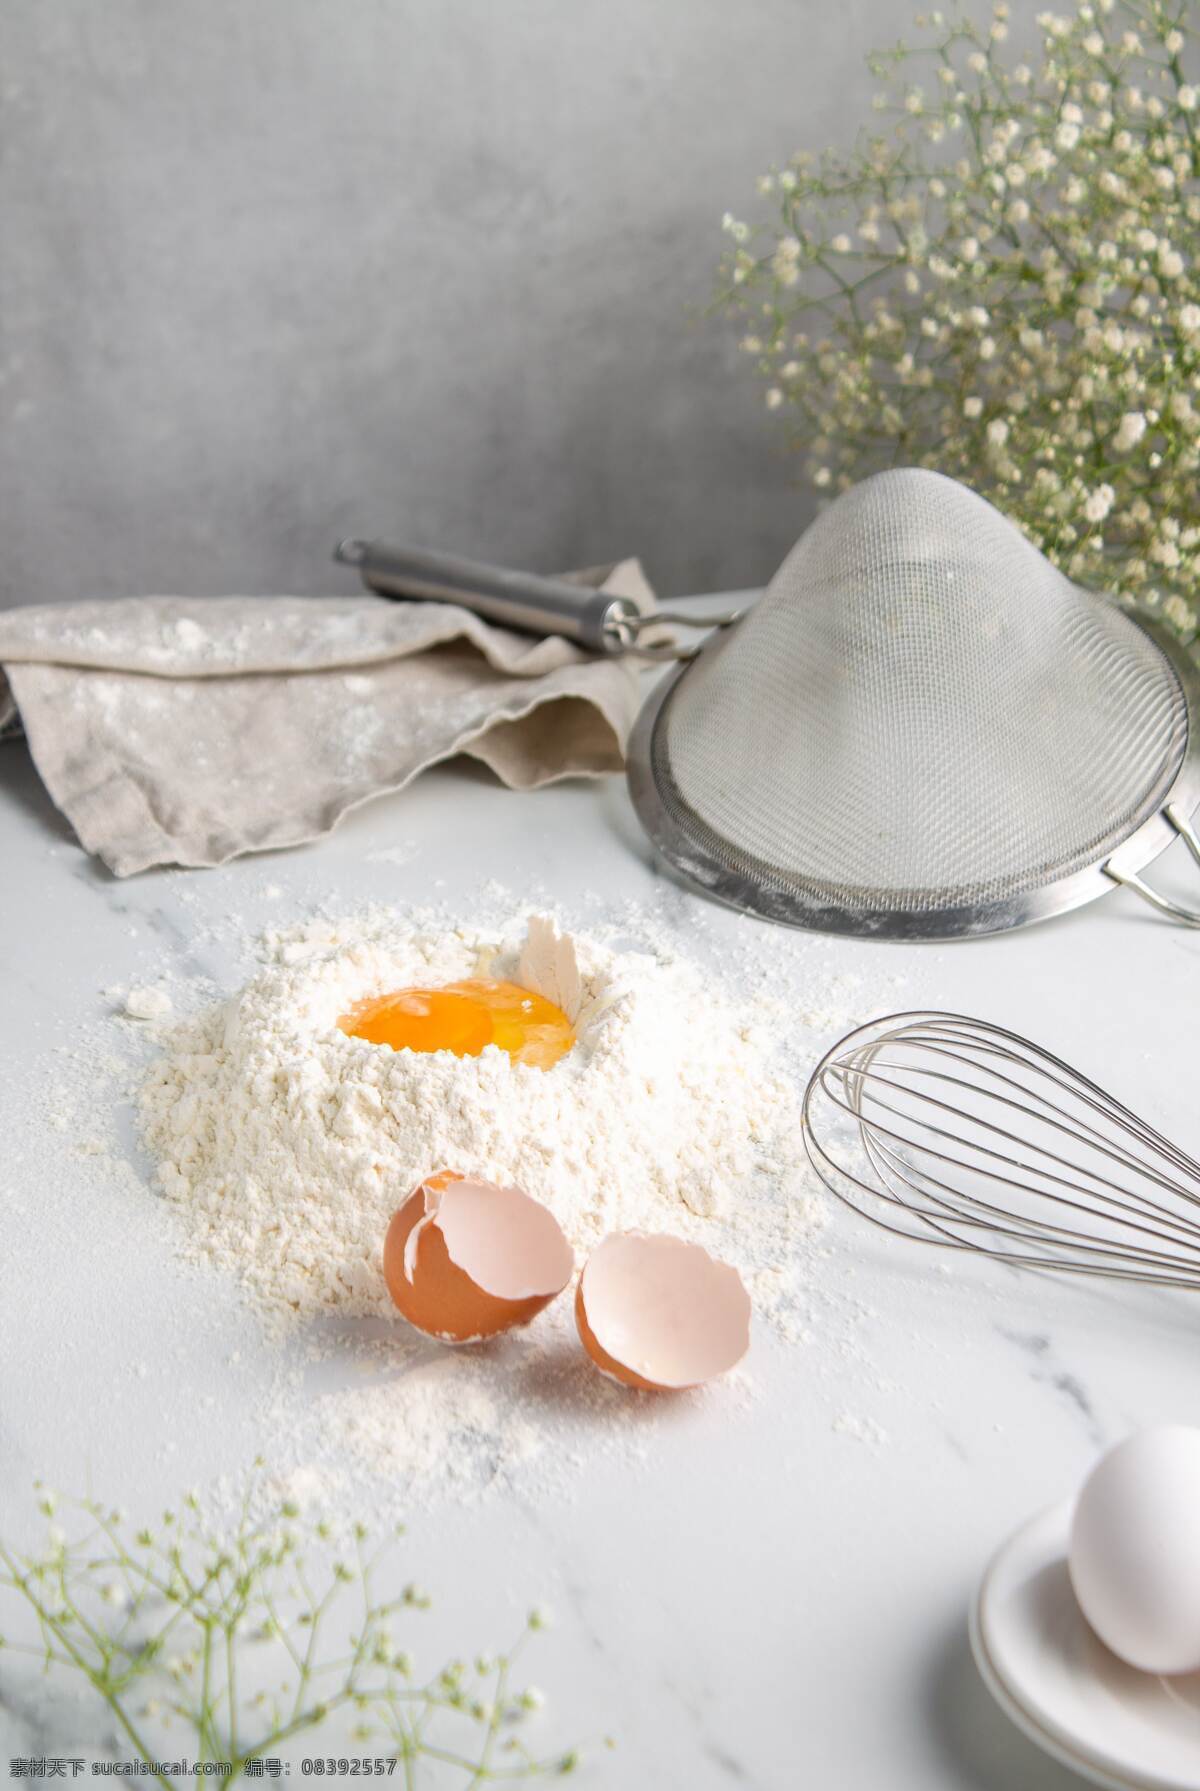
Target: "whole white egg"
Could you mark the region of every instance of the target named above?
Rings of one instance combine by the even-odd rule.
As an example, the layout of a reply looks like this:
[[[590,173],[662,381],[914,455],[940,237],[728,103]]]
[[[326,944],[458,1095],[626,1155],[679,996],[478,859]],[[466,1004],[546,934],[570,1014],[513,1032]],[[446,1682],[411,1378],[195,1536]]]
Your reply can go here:
[[[1112,1652],[1136,1668],[1157,1675],[1171,1675],[1200,1670],[1200,1429],[1172,1424],[1135,1434],[1108,1451],[1088,1476],[1078,1496],[1070,1535],[1069,1568],[1073,1590],[1088,1622]]]

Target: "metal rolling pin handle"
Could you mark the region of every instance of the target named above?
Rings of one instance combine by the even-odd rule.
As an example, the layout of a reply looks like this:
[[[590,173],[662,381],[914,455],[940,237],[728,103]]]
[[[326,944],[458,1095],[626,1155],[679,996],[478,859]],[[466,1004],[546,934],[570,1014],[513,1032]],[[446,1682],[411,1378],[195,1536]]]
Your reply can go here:
[[[598,592],[560,580],[499,568],[452,555],[352,539],[339,542],[334,554],[335,561],[356,567],[366,587],[386,597],[444,601],[457,604],[501,625],[539,635],[560,635],[591,651],[614,655],[636,649],[637,606],[628,599]]]

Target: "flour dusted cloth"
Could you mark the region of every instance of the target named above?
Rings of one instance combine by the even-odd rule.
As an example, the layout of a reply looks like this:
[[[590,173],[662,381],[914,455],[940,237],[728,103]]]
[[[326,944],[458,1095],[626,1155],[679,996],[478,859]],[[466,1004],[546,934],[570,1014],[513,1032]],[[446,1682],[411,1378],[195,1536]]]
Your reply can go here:
[[[483,761],[510,787],[526,789],[561,778],[618,771],[638,701],[636,662],[590,656],[561,638],[535,639],[496,627],[453,605],[362,598],[135,598],[0,610],[0,733],[19,716],[40,776],[84,846],[122,877],[157,864],[212,866],[249,851],[298,845],[329,831],[350,808],[407,784],[424,768],[463,752]],[[653,597],[636,560],[572,576],[580,584],[622,595],[648,609]]]

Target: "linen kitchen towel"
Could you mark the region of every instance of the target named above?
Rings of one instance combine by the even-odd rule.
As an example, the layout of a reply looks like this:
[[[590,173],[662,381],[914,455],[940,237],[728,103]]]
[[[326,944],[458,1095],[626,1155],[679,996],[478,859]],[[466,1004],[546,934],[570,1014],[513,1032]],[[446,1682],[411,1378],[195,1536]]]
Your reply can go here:
[[[84,845],[120,877],[160,864],[209,867],[250,851],[299,845],[331,830],[344,813],[371,798],[401,789],[427,767],[463,752],[485,763],[511,788],[527,789],[566,777],[618,771],[639,700],[636,661],[591,656],[561,638],[537,639],[497,627],[454,605],[358,598],[132,598],[0,610],[0,733],[20,722],[45,787]],[[570,576],[582,586],[625,596],[649,610],[654,598],[636,559]]]

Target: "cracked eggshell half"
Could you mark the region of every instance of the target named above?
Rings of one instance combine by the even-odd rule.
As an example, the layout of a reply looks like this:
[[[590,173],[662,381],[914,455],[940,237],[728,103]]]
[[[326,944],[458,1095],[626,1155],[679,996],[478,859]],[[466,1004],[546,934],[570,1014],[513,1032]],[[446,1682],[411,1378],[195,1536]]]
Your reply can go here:
[[[574,1271],[573,1251],[552,1213],[523,1190],[444,1170],[425,1179],[392,1217],[384,1244],[383,1269],[389,1292],[402,1315],[419,1330],[450,1343],[475,1342],[529,1322],[566,1287]]]
[[[576,1322],[584,1349],[603,1373],[625,1385],[648,1390],[677,1390],[698,1386],[734,1368],[749,1347],[750,1299],[736,1269],[711,1257],[703,1247],[671,1236],[632,1231],[608,1236],[589,1257],[579,1280],[575,1306]]]

